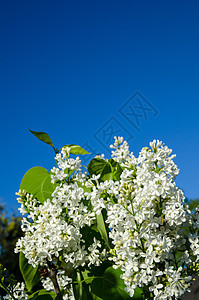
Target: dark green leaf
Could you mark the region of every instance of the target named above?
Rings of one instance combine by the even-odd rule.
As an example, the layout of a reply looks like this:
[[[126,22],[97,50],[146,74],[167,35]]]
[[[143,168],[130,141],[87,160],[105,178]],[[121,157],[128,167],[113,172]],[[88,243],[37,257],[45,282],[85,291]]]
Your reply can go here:
[[[68,147],[72,150],[70,150],[70,154],[79,155],[91,154],[88,152],[80,146],[72,144],[68,144],[70,145],[66,145],[63,147],[61,148]]]
[[[102,213],[99,213],[101,214],[96,216],[97,222],[97,227],[102,237],[109,249],[110,249],[110,246],[108,236],[105,225],[104,220]]]
[[[30,299],[33,300],[52,300],[57,298],[57,296],[55,292],[49,292],[44,289],[40,290],[34,293],[29,296],[28,295],[28,300]]]
[[[100,174],[100,178],[102,181],[109,180],[113,179],[113,172],[111,164],[105,160],[100,158],[95,158],[91,160],[88,166],[88,170],[90,175],[92,176],[93,174],[97,175]]]
[[[125,286],[124,281],[120,277],[122,273],[120,269],[116,269],[116,270],[111,267],[109,267],[104,273],[101,277],[97,278],[94,279],[91,284],[91,291],[97,296],[103,299],[104,300],[108,300],[112,299],[117,300],[124,300],[131,299],[128,293],[124,290]]]
[[[115,160],[111,158],[110,160],[109,158],[109,163],[111,164],[113,173],[114,175],[114,179],[119,181],[120,180],[120,176],[123,171],[123,170],[119,163],[115,161]]]
[[[34,135],[40,140],[44,142],[52,147],[54,148],[52,149],[55,149],[50,137],[49,136],[47,133],[43,132],[33,131],[29,129],[30,132]]]
[[[20,189],[25,190],[36,198],[42,203],[49,198],[50,199],[52,198],[51,195],[55,188],[53,184],[51,182],[51,177],[47,170],[45,168],[41,167],[34,167],[32,168],[26,172],[21,182]]]
[[[111,165],[108,163],[104,166],[104,167],[101,173],[100,179],[103,181],[109,180],[113,180],[114,174],[113,174]]]
[[[93,243],[94,237],[98,240],[101,240],[103,243],[103,239],[102,241],[101,236],[100,234],[95,226],[90,227],[88,226],[83,226],[85,227],[81,228],[81,233],[82,237],[85,242],[86,249],[87,248]]]
[[[114,171],[114,179],[118,181],[120,180],[120,177],[123,171],[123,170],[119,164],[118,162],[117,164]]]
[[[41,277],[40,278],[40,274],[38,271],[38,267],[34,268],[33,269],[32,265],[28,264],[28,260],[26,259],[24,254],[21,252],[20,251],[19,260],[19,267],[26,285],[28,291],[31,291],[34,286],[39,282]]]
[[[90,175],[92,176],[94,174],[96,175],[101,174],[104,168],[107,164],[107,163],[108,162],[103,159],[99,158],[95,158],[93,159],[92,159],[88,165],[88,170]]]

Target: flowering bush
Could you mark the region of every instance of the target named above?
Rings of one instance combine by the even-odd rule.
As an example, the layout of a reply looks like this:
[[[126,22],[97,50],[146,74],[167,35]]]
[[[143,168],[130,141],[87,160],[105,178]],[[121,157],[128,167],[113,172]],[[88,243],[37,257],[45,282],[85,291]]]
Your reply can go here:
[[[87,168],[81,165],[80,155],[85,155],[89,152],[76,145],[69,145],[62,147],[59,151],[55,149],[48,135],[40,132],[32,132],[37,137],[53,147],[55,151],[56,166],[49,172],[41,167],[35,167],[29,170],[23,177],[18,195],[18,200],[21,205],[20,211],[24,217],[21,225],[24,235],[16,244],[15,252],[20,252],[20,267],[26,286],[26,293],[21,293],[21,298],[16,298],[16,293],[3,299],[39,299],[45,295],[49,299],[109,300],[114,299],[177,299],[190,289],[194,276],[198,273],[199,247],[198,233],[199,221],[199,209],[192,213],[184,202],[184,194],[176,185],[174,181],[179,171],[173,160],[172,150],[159,141],[154,140],[149,147],[142,148],[137,159],[129,149],[128,143],[121,137],[116,138],[112,149],[112,158],[105,160],[104,155],[98,156],[91,160]],[[43,289],[37,289],[38,282],[42,283]]]

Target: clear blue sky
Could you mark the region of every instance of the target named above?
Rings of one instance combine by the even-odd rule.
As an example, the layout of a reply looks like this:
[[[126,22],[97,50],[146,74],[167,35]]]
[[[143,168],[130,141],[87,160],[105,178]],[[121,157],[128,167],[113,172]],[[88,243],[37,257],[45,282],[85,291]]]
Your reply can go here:
[[[111,140],[111,135],[123,135],[128,139],[132,150],[137,155],[140,148],[147,145],[153,138],[163,140],[177,155],[175,161],[181,170],[176,183],[184,190],[186,197],[194,199],[199,197],[199,182],[198,178],[199,162],[199,118],[199,2],[195,0],[179,1],[150,1],[146,0],[140,1],[65,1],[11,0],[0,2],[0,89],[1,171],[0,198],[6,203],[8,208],[17,207],[15,193],[25,172],[33,166],[42,166],[50,170],[55,163],[52,149],[38,140],[28,132],[28,128],[34,130],[48,132],[57,148],[71,143],[90,146],[95,153],[108,153],[106,148]]]

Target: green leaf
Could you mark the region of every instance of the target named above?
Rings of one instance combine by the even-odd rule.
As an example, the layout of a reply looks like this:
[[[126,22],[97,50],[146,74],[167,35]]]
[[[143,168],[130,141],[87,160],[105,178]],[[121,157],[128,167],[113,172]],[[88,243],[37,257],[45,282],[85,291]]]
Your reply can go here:
[[[113,179],[113,170],[111,164],[105,160],[100,158],[95,158],[91,160],[88,166],[88,170],[90,175],[92,176],[93,174],[97,175],[100,174],[100,180],[105,181],[105,180],[109,180]]]
[[[87,270],[87,269],[83,271],[82,272],[83,279],[86,284],[90,284],[93,280],[94,279],[90,271],[91,270]]]
[[[114,179],[118,181],[120,180],[120,177],[123,171],[123,170],[119,164],[118,162],[117,164],[114,171]]]
[[[96,175],[101,174],[101,173],[106,165],[107,165],[107,161],[103,159],[99,158],[95,158],[93,159],[92,159],[88,165],[88,170],[90,175],[92,176],[94,174]]]
[[[39,282],[41,277],[40,278],[40,274],[38,271],[38,267],[34,268],[33,269],[32,265],[28,264],[28,260],[26,259],[24,254],[21,252],[20,251],[19,260],[19,267],[24,280],[27,288],[29,292],[30,292],[35,285]]]
[[[51,182],[51,177],[47,170],[45,168],[41,167],[34,167],[32,168],[26,172],[21,182],[20,189],[25,190],[36,198],[42,203],[49,198],[50,199],[52,199],[51,193],[52,194],[55,188],[55,187]]]
[[[91,284],[91,291],[97,296],[103,299],[104,300],[108,300],[112,299],[117,300],[123,300],[132,299],[127,292],[124,291],[125,285],[123,279],[120,278],[122,272],[120,269],[116,269],[116,270],[111,267],[109,267],[104,273],[101,277],[97,278],[94,279]]]
[[[47,133],[43,132],[33,131],[29,129],[30,132],[34,135],[40,140],[44,142],[52,147],[54,148],[52,149],[55,149],[50,137]]]
[[[97,227],[102,237],[109,249],[111,249],[109,242],[107,231],[105,226],[104,219],[102,213],[99,214],[101,215],[96,215],[97,223]]]
[[[123,170],[119,163],[115,161],[115,160],[111,158],[110,160],[109,158],[109,163],[111,164],[114,175],[114,180],[115,180],[119,181],[120,179],[121,174],[123,171]]]
[[[80,146],[73,144],[68,144],[70,145],[66,145],[61,148],[68,147],[72,150],[70,150],[70,154],[79,155],[91,154],[88,152]]]
[[[95,237],[98,241],[99,239],[103,244],[103,241],[99,232],[96,226],[94,225],[92,226],[83,226],[85,227],[81,228],[80,233],[81,231],[82,238],[85,242],[85,244],[86,250],[93,242]]]
[[[33,300],[49,300],[56,299],[57,296],[55,292],[49,292],[44,289],[40,290],[34,293],[29,296],[28,295],[28,300],[30,299]]]
[[[109,180],[113,180],[114,174],[113,174],[111,165],[108,163],[104,166],[104,167],[101,173],[101,175],[100,179],[103,181]]]

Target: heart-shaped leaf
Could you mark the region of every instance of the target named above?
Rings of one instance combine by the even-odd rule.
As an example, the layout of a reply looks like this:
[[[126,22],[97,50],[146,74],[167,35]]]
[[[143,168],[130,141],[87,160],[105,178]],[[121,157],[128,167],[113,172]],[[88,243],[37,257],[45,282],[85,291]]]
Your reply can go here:
[[[88,165],[88,170],[90,175],[96,174],[95,175],[101,174],[100,175],[100,180],[102,181],[109,180],[113,179],[113,175],[114,176],[111,164],[105,160],[100,158],[93,158]]]
[[[26,172],[21,182],[20,189],[25,190],[36,198],[42,203],[49,198],[50,199],[52,198],[51,194],[52,194],[55,188],[53,184],[51,182],[51,177],[47,170],[45,168],[41,167],[34,167],[32,168]]]

